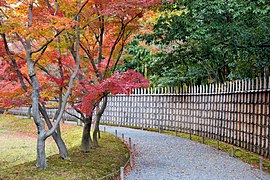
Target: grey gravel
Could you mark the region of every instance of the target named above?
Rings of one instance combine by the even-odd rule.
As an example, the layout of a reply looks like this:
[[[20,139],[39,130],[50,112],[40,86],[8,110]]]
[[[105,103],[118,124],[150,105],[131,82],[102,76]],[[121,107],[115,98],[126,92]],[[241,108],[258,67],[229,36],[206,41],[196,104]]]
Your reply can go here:
[[[259,170],[254,168],[250,165],[230,156],[226,153],[202,144],[191,141],[190,140],[158,133],[139,130],[120,127],[116,127],[106,126],[106,131],[113,133],[117,130],[118,137],[122,137],[121,134],[124,133],[126,141],[130,137],[136,148],[135,149],[138,154],[135,158],[136,166],[126,177],[126,179],[131,180],[179,180],[183,179],[192,180],[228,180],[239,179],[248,180],[261,179],[270,180],[270,175],[264,173]],[[103,130],[104,125],[101,129]]]

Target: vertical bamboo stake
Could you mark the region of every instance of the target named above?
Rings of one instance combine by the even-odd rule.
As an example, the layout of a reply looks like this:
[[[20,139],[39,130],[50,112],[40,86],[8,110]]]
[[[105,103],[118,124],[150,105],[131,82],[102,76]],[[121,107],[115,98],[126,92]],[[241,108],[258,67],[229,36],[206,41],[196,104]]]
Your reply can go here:
[[[258,139],[259,135],[259,115],[258,117],[259,111],[259,95],[258,91],[259,87],[259,80],[257,76],[256,81],[256,88],[255,86],[256,90],[255,96],[256,98],[255,97],[256,101],[256,104],[255,102],[256,109],[255,114],[256,112],[256,116],[255,119],[256,117],[255,124],[256,124],[255,127],[255,135],[256,139],[255,146],[255,152],[258,153],[259,153],[259,137]]]
[[[188,114],[187,116],[188,112],[188,97],[187,95],[183,95],[183,105],[184,103],[183,108],[183,112],[182,110],[183,116],[183,131],[184,133],[188,133],[187,123],[188,119]]]
[[[143,113],[142,114],[142,122],[143,120],[141,128],[142,127],[146,127],[147,121],[148,120],[147,117],[147,106],[145,106],[146,102],[147,102],[146,97],[147,99],[147,91],[145,90],[147,90],[145,87],[141,103]]]
[[[243,88],[242,90],[243,84],[243,80],[239,81],[240,84],[239,85],[240,89],[239,94],[239,103],[238,110],[239,114],[238,112],[239,124],[239,139],[238,137],[239,142],[239,146],[242,147],[243,147],[243,123],[244,125],[243,118],[243,112],[242,114],[243,108]]]
[[[233,134],[233,144],[236,145],[237,145],[237,137],[238,139],[237,132],[238,134],[237,128],[238,130],[237,124],[238,114],[237,112],[238,108],[237,110],[238,106],[238,101],[237,86],[238,82],[236,81],[235,80],[234,86],[235,90],[234,88],[234,116],[233,129],[234,133]]]
[[[267,132],[268,134],[267,139],[268,137],[268,141],[267,146],[268,144],[267,153],[269,160],[270,158],[270,93],[268,90],[267,94],[268,94],[267,102],[268,106],[267,107],[267,113],[268,111],[267,116],[267,122],[268,122],[267,126],[268,132]],[[270,75],[268,78],[268,88],[266,89],[270,89]]]
[[[179,101],[177,102],[179,102],[177,108],[178,106],[177,111],[177,116],[178,118],[177,117],[178,122],[177,127],[178,131],[182,132],[183,131],[182,128],[183,111],[183,96],[178,96]]]
[[[216,82],[215,86],[214,95],[214,108],[213,106],[214,112],[214,138],[217,139],[218,139],[218,110],[217,112],[218,108],[218,94],[217,96],[218,90],[218,85]]]
[[[266,143],[267,139],[267,92],[264,91],[262,95],[263,96],[262,99],[261,107],[262,109],[262,118],[261,116],[262,122],[262,137],[263,135],[262,140],[262,155],[266,157],[267,157],[267,141]],[[264,88],[266,88],[265,85]]]
[[[247,102],[248,104],[247,111],[248,113],[247,122],[248,120],[247,125],[248,125],[247,130],[248,137],[247,138],[247,149],[251,151],[252,148],[251,143],[251,134],[252,128],[251,130],[252,123],[251,125],[252,114],[251,116],[252,110],[252,98],[251,100],[252,95],[250,94],[252,94],[250,90],[251,88],[251,81],[249,78],[247,84],[248,98]]]
[[[259,103],[258,101],[259,109],[259,154],[262,155],[263,155],[263,110],[264,96],[263,98],[264,94],[263,91],[259,91],[258,94],[259,92]],[[260,90],[263,89],[263,83],[262,78],[259,78],[259,88]]]
[[[247,131],[248,125],[248,114],[247,116],[248,112],[247,110],[248,108],[248,101],[247,86],[247,80],[246,80],[244,81],[243,82],[243,103],[244,101],[243,107],[244,105],[243,110],[243,122],[244,120],[243,129],[243,146],[246,150],[247,148],[247,143],[248,139],[247,141],[248,135]]]
[[[188,96],[188,104],[189,106],[187,114],[188,112],[188,119],[187,117],[188,122],[187,123],[189,129],[190,137],[191,135],[191,123],[192,119],[191,114],[191,90],[192,92],[191,88],[193,87],[189,86],[188,93],[189,91]]]
[[[231,156],[234,157],[235,153],[234,147],[232,145],[231,152]]]
[[[251,100],[252,98],[252,102],[251,106],[252,105],[251,126],[252,126],[251,129],[251,133],[250,131],[251,137],[251,151],[253,151],[254,153],[255,149],[255,113],[256,107],[255,109],[256,97],[254,92],[253,94],[253,90],[255,85],[254,79],[252,79],[251,84],[252,96]]]
[[[218,98],[217,105],[217,135],[218,141],[221,141],[221,136],[222,126],[221,128],[222,124],[221,112],[222,100],[222,94],[220,93],[221,89],[221,85],[220,82],[218,86],[217,97],[218,97],[217,100]]]

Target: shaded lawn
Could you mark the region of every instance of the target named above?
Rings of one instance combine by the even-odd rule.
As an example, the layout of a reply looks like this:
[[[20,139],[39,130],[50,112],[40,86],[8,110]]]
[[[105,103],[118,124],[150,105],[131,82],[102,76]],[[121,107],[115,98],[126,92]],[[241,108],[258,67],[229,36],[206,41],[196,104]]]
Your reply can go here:
[[[36,139],[36,129],[31,119],[22,119],[11,116],[0,116],[0,117],[0,179],[96,179],[118,170],[127,161],[129,154],[124,144],[117,138],[107,133],[101,133],[102,138],[100,140],[100,147],[91,151],[91,152],[87,154],[80,152],[80,146],[82,127],[75,126],[73,125],[61,124],[63,138],[66,143],[69,150],[70,160],[62,160],[57,153],[58,153],[56,146],[53,140],[47,140],[46,143],[47,148],[46,151],[47,154],[56,154],[47,157],[49,168],[42,171],[37,171],[35,167]]]
[[[29,136],[21,134],[8,131],[0,131],[0,163],[1,169],[7,168],[12,166],[26,162],[35,160],[36,156],[36,138]],[[49,140],[46,144],[46,153],[49,155],[56,154],[57,150],[53,142]]]

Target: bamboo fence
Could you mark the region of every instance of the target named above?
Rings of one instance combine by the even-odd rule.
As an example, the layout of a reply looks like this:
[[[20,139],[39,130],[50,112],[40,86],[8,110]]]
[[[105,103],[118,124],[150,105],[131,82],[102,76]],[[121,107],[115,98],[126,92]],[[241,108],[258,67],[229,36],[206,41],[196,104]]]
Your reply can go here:
[[[248,150],[270,158],[270,77],[265,77],[249,80],[245,80],[223,83],[225,84],[216,84],[197,86],[191,86],[179,88],[175,88],[171,87],[158,89],[137,89],[129,96],[123,95],[109,96],[107,107],[102,117],[102,122],[112,124],[145,128],[151,128],[161,130],[168,130],[178,132],[189,133],[225,142]],[[14,114],[26,115],[28,111],[28,107],[21,107],[8,111]],[[56,111],[55,109],[47,109],[48,115],[52,118]],[[65,112],[63,119],[75,119]],[[69,109],[69,113],[76,114],[75,110]]]
[[[270,77],[264,78],[258,78],[250,80],[245,80],[230,82],[223,84],[217,84],[176,88],[148,89],[143,89],[135,90],[133,95],[128,96],[122,95],[110,96],[108,99],[108,104],[103,116],[102,122],[126,126],[134,126],[144,128],[152,128],[160,130],[167,130],[192,134],[222,141],[248,150],[269,158],[270,148]]]

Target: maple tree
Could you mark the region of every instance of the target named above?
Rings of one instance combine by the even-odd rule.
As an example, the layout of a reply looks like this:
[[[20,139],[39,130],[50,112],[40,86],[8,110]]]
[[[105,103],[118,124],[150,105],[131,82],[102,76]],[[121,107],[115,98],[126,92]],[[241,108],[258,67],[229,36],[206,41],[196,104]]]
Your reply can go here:
[[[121,62],[121,57],[125,47],[130,41],[136,32],[141,26],[139,20],[145,12],[162,1],[156,0],[130,1],[120,1],[93,1],[89,2],[81,13],[81,17],[80,26],[83,30],[80,45],[82,51],[81,70],[75,91],[72,105],[81,116],[80,118],[84,123],[84,130],[82,140],[82,150],[87,152],[92,145],[90,134],[92,120],[93,110],[96,110],[95,126],[93,134],[94,146],[98,146],[97,137],[99,130],[99,121],[106,107],[108,94],[118,94],[122,93],[129,94],[132,88],[147,87],[149,82],[136,72],[130,71],[123,73],[116,72],[116,68]]]
[[[68,3],[67,1],[41,1],[23,1],[19,2],[11,1],[1,1],[1,35],[4,41],[5,50],[7,57],[2,57],[4,65],[10,65],[16,73],[14,77],[7,79],[13,87],[10,86],[1,92],[10,92],[14,94],[7,94],[6,97],[10,96],[14,97],[15,90],[20,84],[25,93],[31,95],[27,102],[31,102],[33,115],[34,120],[38,130],[37,151],[37,167],[42,169],[47,167],[45,151],[45,141],[49,136],[53,135],[57,140],[61,139],[59,124],[63,114],[70,93],[73,85],[73,82],[79,70],[79,63],[80,59],[78,51],[79,47],[79,32],[76,25],[79,13],[88,1],[85,1],[84,4],[77,4],[72,8],[73,12],[65,10]],[[56,121],[53,126],[49,120],[44,104],[47,98],[43,98],[45,90],[42,88],[54,87],[49,85],[53,82],[58,82],[56,76],[51,75],[45,67],[52,69],[52,72],[60,73],[61,78],[68,79],[65,85],[65,90],[62,89],[64,84],[60,85],[59,102],[58,110],[56,116]],[[65,55],[65,57],[69,56],[73,59],[64,58],[60,52],[61,49],[54,46],[53,42],[59,39],[60,34],[69,30],[74,31],[73,36],[73,40],[70,44],[70,49],[77,51],[72,55]],[[68,76],[61,76],[63,72],[62,63],[63,59],[67,59],[71,61],[68,66],[70,73]],[[58,50],[58,58],[51,59],[45,56],[49,47]],[[57,142],[60,151],[64,150],[64,157],[68,157],[65,145],[62,140]],[[19,44],[20,48],[11,50],[6,40],[14,44]],[[2,103],[1,106],[16,105],[15,101],[8,101],[7,97],[7,103]],[[46,82],[43,78],[44,74],[50,75],[50,83]],[[49,129],[46,131],[44,122],[41,118],[39,111],[45,119]],[[25,60],[19,68],[17,58]],[[22,91],[17,91],[21,93],[17,96],[22,98]],[[1,84],[5,85],[6,81],[2,79]],[[3,73],[7,74],[8,67]],[[55,44],[59,47],[60,41]],[[73,15],[73,19],[67,16]],[[60,2],[64,6],[59,6]],[[58,136],[54,136],[57,132]],[[54,50],[49,51],[54,53]]]
[[[87,0],[83,1],[70,1],[66,0],[56,1],[45,0],[29,1],[22,1],[18,2],[10,0],[8,1],[1,1],[1,26],[0,30],[4,44],[4,50],[1,48],[5,57],[1,57],[1,61],[6,67],[1,74],[7,75],[10,70],[9,76],[1,81],[1,85],[6,102],[0,105],[5,107],[18,106],[22,104],[31,104],[32,108],[33,116],[38,131],[37,152],[37,167],[42,169],[47,167],[45,152],[45,140],[50,136],[56,133],[60,135],[60,122],[68,101],[80,112],[82,116],[86,116],[85,120],[91,121],[93,113],[93,109],[96,108],[98,114],[94,133],[94,138],[99,130],[99,120],[106,106],[107,96],[110,92],[111,94],[124,93],[129,94],[132,88],[145,87],[150,83],[136,72],[130,71],[123,73],[116,72],[116,68],[119,63],[125,46],[139,27],[138,19],[142,17],[145,11],[150,7],[161,2],[156,0],[124,1]],[[55,98],[58,102],[58,110],[54,117],[55,123],[51,124],[46,110],[45,103]],[[43,116],[48,127],[47,131],[45,125],[39,113]],[[16,45],[16,48],[10,48],[7,41],[12,45]],[[86,132],[90,138],[90,127]],[[9,101],[10,96],[14,97],[14,101]],[[21,97],[25,97],[25,101],[20,101]],[[4,86],[9,83],[11,86]],[[73,87],[76,82],[76,88]]]
[[[85,152],[89,152],[90,148],[98,146],[97,135],[99,131],[99,123],[102,115],[106,107],[107,101],[107,96],[109,95],[124,94],[128,95],[132,94],[132,90],[136,88],[147,87],[149,86],[149,80],[145,79],[141,74],[136,72],[132,70],[125,72],[116,72],[109,77],[103,80],[96,83],[88,83],[87,81],[81,80],[76,86],[76,90],[74,90],[73,95],[77,100],[80,99],[80,102],[73,106],[82,116],[77,118],[84,122],[84,127],[82,139],[82,150]],[[96,110],[95,129],[94,127],[93,139],[94,141],[93,144],[90,135],[91,124],[93,119],[94,108]]]

